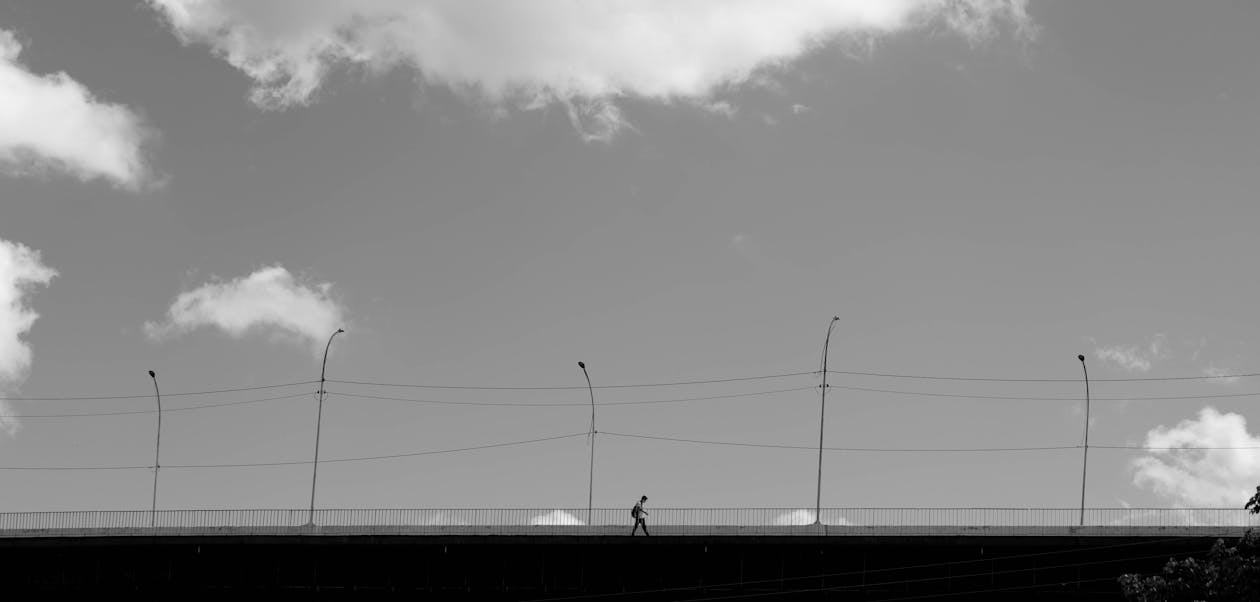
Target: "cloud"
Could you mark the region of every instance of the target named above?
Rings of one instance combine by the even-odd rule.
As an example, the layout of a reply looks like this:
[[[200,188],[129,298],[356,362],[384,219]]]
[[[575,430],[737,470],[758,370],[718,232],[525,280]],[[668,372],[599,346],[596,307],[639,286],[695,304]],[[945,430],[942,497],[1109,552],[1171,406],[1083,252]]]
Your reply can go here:
[[[50,169],[66,172],[84,181],[102,177],[122,187],[137,188],[148,179],[141,149],[147,137],[147,131],[136,114],[124,106],[99,101],[82,85],[62,72],[46,75],[36,75],[25,69],[17,60],[23,48],[14,33],[0,28],[0,165],[18,173],[38,172]]]
[[[555,510],[549,513],[531,518],[529,522],[530,526],[581,526],[586,524],[570,513],[559,510]]]
[[[777,526],[803,526],[815,524],[815,514],[813,510],[803,509],[797,509],[779,515],[773,519],[772,525]],[[822,521],[827,525],[834,526],[845,526],[853,524],[842,516],[837,515],[829,520]],[[824,508],[824,518],[826,518],[827,511]]]
[[[564,108],[587,139],[604,140],[629,124],[614,101],[632,97],[666,102],[709,98],[715,91],[749,83],[759,70],[783,66],[827,42],[845,37],[886,35],[939,25],[974,42],[988,37],[1005,24],[1022,36],[1032,31],[1026,0],[620,0],[577,2],[570,0],[374,0],[351,2],[338,0],[148,0],[184,43],[205,45],[255,82],[251,100],[263,108],[280,108],[311,103],[332,69],[346,65],[377,73],[400,66],[414,68],[425,84],[446,86],[469,97],[502,105],[539,107],[553,104]]]
[[[239,338],[254,330],[269,331],[321,349],[326,339],[343,324],[344,310],[331,296],[332,283],[303,283],[281,265],[263,268],[245,277],[227,281],[214,281],[178,295],[168,310],[163,322],[146,322],[144,328],[149,337],[156,340],[184,334],[201,327],[217,328],[233,337]]]
[[[811,525],[815,523],[815,513],[811,510],[799,509],[777,516],[773,521],[773,525],[778,526],[794,526]]]
[[[720,101],[707,101],[699,103],[700,108],[709,113],[730,119],[733,119],[739,110],[729,101],[722,100]]]
[[[1105,522],[1110,526],[1127,526],[1158,527],[1181,526],[1191,527],[1198,526],[1246,526],[1249,520],[1241,513],[1224,516],[1214,513],[1205,513],[1189,508],[1137,509],[1125,504],[1123,508],[1132,511],[1123,513],[1119,517]]]
[[[1213,378],[1215,382],[1222,384],[1233,384],[1239,382],[1239,377],[1235,376],[1230,376],[1232,372],[1224,368],[1219,367],[1212,363],[1210,363],[1200,371],[1205,376]]]
[[[1167,343],[1167,337],[1163,334],[1155,334],[1149,343],[1144,345],[1114,345],[1095,349],[1094,354],[1097,359],[1104,362],[1109,362],[1129,372],[1136,372],[1145,373],[1151,370],[1155,362],[1171,357],[1171,352]]]
[[[21,244],[0,239],[0,391],[8,390],[19,386],[24,379],[32,361],[32,353],[29,344],[22,338],[30,329],[38,317],[37,313],[28,306],[26,296],[35,285],[48,285],[57,272],[42,263],[39,252]],[[13,434],[19,425],[15,419],[0,416],[0,432]],[[7,403],[0,401],[0,415],[7,415],[13,413]]]
[[[1152,366],[1151,361],[1135,346],[1113,346],[1096,349],[1095,356],[1098,360],[1115,364],[1129,372],[1149,372]]]
[[[427,518],[419,524],[422,526],[471,526],[470,522],[459,517],[444,513],[440,512]]]
[[[1151,451],[1132,462],[1134,485],[1147,488],[1179,505],[1193,507],[1241,507],[1260,480],[1260,449],[1212,449],[1208,450],[1174,449],[1170,451]],[[1222,413],[1211,407],[1204,407],[1196,418],[1184,420],[1172,428],[1156,427],[1147,433],[1144,446],[1156,448],[1260,448],[1260,438],[1247,432],[1245,417],[1234,413]]]

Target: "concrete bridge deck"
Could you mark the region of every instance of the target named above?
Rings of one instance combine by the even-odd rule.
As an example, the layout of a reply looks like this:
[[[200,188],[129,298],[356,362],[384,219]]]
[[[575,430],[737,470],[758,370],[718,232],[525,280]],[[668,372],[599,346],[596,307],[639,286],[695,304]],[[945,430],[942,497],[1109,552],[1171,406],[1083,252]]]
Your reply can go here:
[[[1260,518],[1237,509],[1086,509],[1083,519],[1079,509],[823,509],[819,525],[812,510],[786,509],[652,509],[649,537],[628,537],[631,519],[626,509],[564,509],[244,510],[0,513],[0,577],[8,593],[67,593],[286,593],[374,592],[442,600],[547,600],[615,597],[620,600],[766,599],[859,600],[961,599],[966,600],[1120,600],[1117,576],[1129,572],[1156,573],[1170,557],[1205,554],[1218,537],[1239,537]]]
[[[1178,537],[1235,537],[1249,528],[1260,526],[1260,517],[1241,509],[1182,509],[1086,508],[1083,515],[1079,509],[1043,508],[823,508],[818,522],[813,510],[773,508],[743,509],[652,508],[647,521],[654,536],[703,537],[773,536],[796,537],[913,536]],[[72,511],[59,512],[0,513],[0,538],[158,536],[367,536],[378,535],[435,536],[528,536],[607,537],[627,534],[633,522],[626,509],[363,509],[277,510],[251,510]]]

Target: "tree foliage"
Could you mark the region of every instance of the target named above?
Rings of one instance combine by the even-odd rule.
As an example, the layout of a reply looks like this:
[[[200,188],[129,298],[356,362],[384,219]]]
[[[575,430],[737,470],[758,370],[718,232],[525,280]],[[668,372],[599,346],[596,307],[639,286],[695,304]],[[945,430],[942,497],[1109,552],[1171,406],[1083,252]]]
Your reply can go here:
[[[1206,558],[1170,559],[1160,574],[1150,576],[1131,574],[1121,576],[1119,582],[1126,599],[1132,602],[1252,602],[1260,600],[1260,533],[1249,529],[1236,545],[1231,546],[1218,539]],[[1260,487],[1257,487],[1256,494],[1243,506],[1253,514],[1260,514]]]
[[[1132,602],[1192,602],[1201,600],[1207,602],[1253,602],[1260,599],[1260,534],[1250,529],[1237,545],[1231,546],[1219,539],[1205,558],[1170,559],[1160,574],[1152,576],[1129,574],[1120,577],[1120,584],[1125,597]]]

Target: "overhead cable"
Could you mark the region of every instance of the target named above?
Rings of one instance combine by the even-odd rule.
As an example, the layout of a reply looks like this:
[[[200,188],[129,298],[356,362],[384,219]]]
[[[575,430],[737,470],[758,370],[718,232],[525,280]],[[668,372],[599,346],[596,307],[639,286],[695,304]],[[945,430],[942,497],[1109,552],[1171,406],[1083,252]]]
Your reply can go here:
[[[851,452],[895,453],[900,452],[910,453],[919,452],[951,452],[968,453],[1001,452],[1050,451],[1081,449],[1083,445],[1049,446],[950,448],[890,448],[858,447],[824,447],[824,451]],[[600,434],[628,438],[666,441],[692,444],[802,450],[818,450],[817,446],[708,440],[651,435],[600,431]],[[1162,447],[1127,445],[1090,445],[1091,448],[1122,450],[1157,451],[1200,451],[1223,450],[1260,450],[1260,446],[1198,447],[1185,446],[1177,447]]]
[[[77,396],[45,397],[0,397],[0,401],[20,402],[43,401],[82,401],[148,399],[154,398],[152,394],[144,394],[142,395]],[[164,393],[164,397],[198,396],[279,388],[315,384],[319,382],[318,380],[246,387],[186,392]]]
[[[328,379],[329,383],[400,388],[437,389],[470,390],[527,390],[534,391],[557,390],[584,390],[588,387],[574,386],[485,386],[463,385],[437,385]],[[818,371],[804,371],[800,372],[717,379],[667,382],[602,385],[593,387],[595,389],[615,389],[661,387],[726,383],[787,378],[818,374]]]
[[[1006,448],[855,448],[823,447],[827,451],[854,452],[1007,452],[1060,450],[1077,449],[1081,446],[1071,446],[1014,447]],[[765,448],[807,450],[817,450],[817,446],[774,444],[705,440],[650,435],[619,433],[600,430],[600,434],[630,438],[657,440],[696,444]]]
[[[1080,383],[1081,379],[1063,378],[1006,378],[972,377],[940,376],[874,372],[829,370],[829,374],[904,379],[936,380],[977,382],[1038,383]],[[1234,379],[1260,376],[1260,372],[1259,373],[1208,375],[1194,376],[1166,377],[1124,378],[1093,378],[1090,382],[1148,382]]]
[[[516,441],[506,442],[467,447],[409,452],[383,455],[340,458],[321,460],[321,463],[335,463],[372,461],[463,452],[530,444],[586,436],[587,432]],[[311,464],[311,460],[205,464],[162,464],[163,469],[192,469],[237,468],[284,466]],[[153,466],[129,465],[119,466],[0,466],[0,470],[17,471],[129,470],[151,470]]]
[[[507,407],[547,407],[588,406],[590,402],[504,402],[440,400],[360,394],[341,391],[331,391],[329,393],[349,398],[383,400],[428,404]],[[800,387],[732,394],[679,398],[623,401],[603,401],[596,405],[600,406],[641,405],[679,403],[697,401],[753,397],[817,389],[815,386]]]
[[[1005,396],[970,394],[940,393],[884,389],[836,385],[829,385],[829,388],[856,391],[915,396],[987,400],[1034,401],[1084,401],[1083,397],[1068,396],[1052,397],[1024,396]],[[1250,392],[1248,393],[1237,393],[1194,395],[1154,396],[1124,396],[1092,397],[1092,401],[1149,401],[1172,400],[1191,400],[1250,397],[1260,396],[1260,392]]]
[[[161,413],[181,412],[247,405],[310,396],[310,391],[288,395],[226,402],[210,403],[198,405],[163,409]],[[35,419],[77,418],[90,417],[155,414],[158,410],[150,409],[148,410],[139,410],[104,412],[44,414],[0,414],[0,418]]]

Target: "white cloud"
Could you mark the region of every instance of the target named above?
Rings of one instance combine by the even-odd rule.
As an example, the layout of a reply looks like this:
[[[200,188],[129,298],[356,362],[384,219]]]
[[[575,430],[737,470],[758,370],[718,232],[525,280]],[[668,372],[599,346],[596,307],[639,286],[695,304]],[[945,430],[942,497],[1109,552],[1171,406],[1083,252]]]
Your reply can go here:
[[[815,514],[813,510],[803,509],[798,509],[778,515],[771,523],[775,526],[803,526],[815,524]],[[830,519],[823,521],[825,525],[836,526],[846,526],[851,524],[845,517],[837,515]],[[824,510],[824,518],[827,518],[825,508]]]
[[[811,525],[815,523],[815,513],[811,510],[799,509],[777,516],[773,521],[773,525],[778,526],[794,526]]]
[[[532,526],[578,526],[585,525],[585,523],[573,515],[567,512],[559,510],[555,510],[549,513],[531,518],[529,524]]]
[[[1260,480],[1260,449],[1214,449],[1206,450],[1174,449],[1170,451],[1151,451],[1132,462],[1134,484],[1147,488],[1179,505],[1193,507],[1241,507]],[[1157,427],[1148,432],[1144,446],[1156,448],[1239,448],[1260,447],[1260,438],[1247,432],[1245,417],[1234,413],[1221,413],[1211,407],[1204,407],[1196,418],[1184,420],[1172,428]]]
[[[1172,355],[1167,342],[1167,336],[1161,332],[1152,337],[1149,347],[1149,354],[1152,358],[1163,359]]]
[[[723,100],[721,101],[711,101],[701,102],[698,106],[707,112],[724,117],[728,119],[732,119],[736,116],[738,109],[733,104],[728,101]]]
[[[1102,361],[1111,363],[1129,372],[1136,372],[1145,373],[1151,370],[1155,362],[1167,359],[1172,355],[1168,345],[1166,335],[1160,333],[1153,336],[1148,344],[1140,345],[1114,345],[1095,349],[1094,354],[1096,358]]]
[[[1137,509],[1125,504],[1123,508],[1130,510],[1107,522],[1108,526],[1156,526],[1160,527],[1181,526],[1245,526],[1249,521],[1240,514],[1224,517],[1214,513],[1203,513],[1191,508],[1175,508]],[[1235,518],[1242,520],[1229,520]]]
[[[261,269],[248,276],[228,281],[214,281],[178,295],[168,310],[166,318],[161,322],[145,322],[145,331],[152,339],[161,339],[186,333],[201,327],[215,327],[238,339],[253,330],[262,330],[294,338],[321,350],[327,338],[343,324],[344,310],[331,296],[332,283],[303,283],[279,264]]]
[[[122,186],[135,188],[144,183],[147,177],[141,150],[147,134],[138,117],[125,106],[100,102],[82,85],[63,72],[36,76],[17,61],[23,47],[12,32],[0,28],[0,164],[17,173],[37,172],[49,169],[64,171],[84,180],[104,178]]]
[[[419,524],[422,526],[468,526],[472,524],[468,521],[446,513],[439,512],[433,516],[427,518]]]
[[[253,101],[263,107],[278,108],[309,103],[334,67],[348,65],[378,72],[402,65],[416,69],[425,83],[448,86],[470,97],[513,106],[562,105],[587,139],[603,140],[628,125],[614,101],[626,97],[663,101],[707,99],[718,89],[750,83],[759,69],[782,66],[835,38],[892,34],[939,24],[970,40],[984,39],[1005,23],[1022,35],[1031,31],[1026,0],[604,0],[595,3],[569,0],[274,0],[148,0],[185,43],[204,44],[254,81]]]
[[[1205,376],[1213,378],[1215,382],[1226,385],[1238,383],[1240,377],[1234,376],[1229,376],[1232,372],[1227,369],[1219,367],[1212,363],[1210,363],[1200,371]]]
[[[1117,345],[1108,347],[1099,348],[1095,350],[1095,358],[1105,362],[1110,362],[1130,372],[1149,372],[1152,366],[1151,362],[1139,348],[1133,345],[1122,346]]]
[[[0,392],[18,386],[24,379],[31,363],[32,353],[29,344],[22,338],[30,329],[38,317],[37,313],[28,306],[26,296],[34,286],[48,284],[57,272],[42,263],[39,252],[21,244],[0,239]],[[0,416],[0,432],[12,434],[19,425],[15,419]],[[7,415],[12,413],[8,404],[0,400],[0,414]]]

